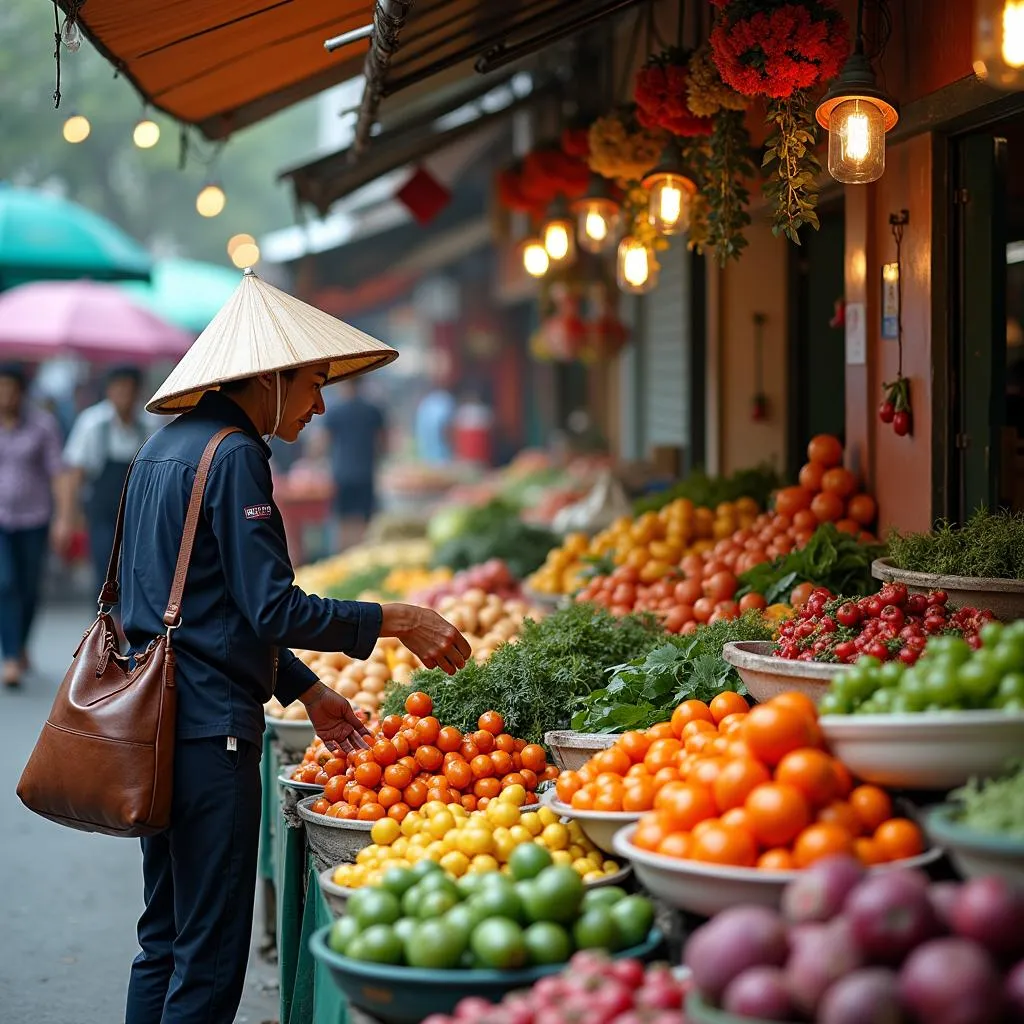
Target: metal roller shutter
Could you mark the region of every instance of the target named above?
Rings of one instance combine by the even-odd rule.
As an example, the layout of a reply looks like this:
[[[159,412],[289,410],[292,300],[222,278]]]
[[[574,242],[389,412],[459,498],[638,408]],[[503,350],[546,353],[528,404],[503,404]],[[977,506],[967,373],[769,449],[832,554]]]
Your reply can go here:
[[[690,394],[691,337],[690,256],[684,239],[675,238],[669,249],[659,254],[661,273],[657,288],[645,297],[642,321],[644,326],[639,395],[641,406],[645,450],[660,445],[680,446],[688,451],[690,444]]]

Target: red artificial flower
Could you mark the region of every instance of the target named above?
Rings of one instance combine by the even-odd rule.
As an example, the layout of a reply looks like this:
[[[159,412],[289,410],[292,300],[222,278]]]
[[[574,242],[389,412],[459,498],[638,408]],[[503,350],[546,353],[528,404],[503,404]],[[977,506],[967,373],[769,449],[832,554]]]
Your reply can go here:
[[[810,88],[837,76],[849,52],[847,23],[830,0],[796,0],[769,10],[758,10],[747,16],[737,10],[742,4],[728,6],[710,35],[713,57],[724,82],[743,95],[765,95],[776,98],[786,98],[796,91]]]
[[[637,119],[643,127],[655,130],[666,130],[678,136],[710,135],[714,124],[710,118],[699,117],[690,112],[687,101],[688,70],[685,65],[672,62],[677,58],[661,55],[637,73],[634,90],[634,99],[637,105]]]
[[[562,149],[565,154],[585,160],[589,157],[589,127],[575,129],[571,128],[563,129],[561,140]]]

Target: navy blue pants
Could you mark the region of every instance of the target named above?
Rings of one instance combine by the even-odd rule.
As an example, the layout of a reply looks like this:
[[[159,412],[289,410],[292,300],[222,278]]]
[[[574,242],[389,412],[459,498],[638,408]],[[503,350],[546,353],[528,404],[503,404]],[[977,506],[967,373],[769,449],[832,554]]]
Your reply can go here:
[[[5,659],[16,659],[25,654],[29,635],[38,604],[39,592],[47,554],[49,528],[45,525],[34,528],[15,530],[0,529],[0,652]]]
[[[226,736],[207,739],[178,741],[176,748],[172,825],[167,831],[142,840],[146,908],[138,923],[138,935],[141,951],[133,963],[127,998],[126,1024],[232,1024],[241,998],[249,953],[256,881],[261,810],[260,748],[239,739],[237,752],[227,750]]]

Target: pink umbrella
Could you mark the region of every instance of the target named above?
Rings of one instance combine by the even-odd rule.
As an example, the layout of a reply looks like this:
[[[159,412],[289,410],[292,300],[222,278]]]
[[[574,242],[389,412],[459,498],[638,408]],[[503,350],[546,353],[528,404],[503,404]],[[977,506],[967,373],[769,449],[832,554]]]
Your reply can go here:
[[[160,318],[138,304],[122,289],[112,284],[82,281],[40,281],[22,285],[0,294],[0,354],[29,359],[41,359],[72,353],[84,359],[100,362],[120,361],[149,362],[179,358],[190,346],[193,336]]]

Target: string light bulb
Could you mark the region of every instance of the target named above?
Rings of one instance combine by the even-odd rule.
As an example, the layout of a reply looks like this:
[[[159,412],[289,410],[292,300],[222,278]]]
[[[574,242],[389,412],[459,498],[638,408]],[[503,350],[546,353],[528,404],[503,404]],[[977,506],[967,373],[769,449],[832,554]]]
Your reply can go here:
[[[544,247],[551,264],[557,267],[572,265],[576,258],[575,222],[563,197],[559,197],[551,206],[548,219],[545,223],[542,231]]]
[[[669,235],[684,233],[689,229],[692,200],[697,191],[696,184],[686,173],[683,166],[682,154],[677,141],[673,138],[665,149],[661,163],[642,180],[642,184],[649,194],[648,206],[650,222],[660,234]]]
[[[161,131],[159,125],[149,117],[144,117],[136,123],[133,132],[133,142],[136,147],[142,149],[149,149],[155,146],[160,138]]]
[[[64,121],[62,128],[63,139],[70,144],[77,144],[86,140],[91,132],[91,124],[86,116],[79,114],[73,114]]]
[[[620,290],[632,294],[645,294],[657,286],[660,268],[650,247],[634,236],[626,236],[619,244],[617,251],[616,270],[617,283]]]
[[[255,241],[254,237],[246,233],[239,233],[232,236],[227,243],[227,251],[229,258],[233,256],[236,249],[242,245],[248,244],[255,245]]]
[[[198,194],[196,200],[196,209],[201,216],[209,218],[218,216],[226,206],[226,197],[222,188],[214,183],[207,183]]]
[[[551,261],[543,240],[534,236],[523,241],[521,249],[523,266],[526,273],[535,278],[543,277],[549,270]]]
[[[238,269],[245,269],[253,266],[260,260],[260,251],[256,243],[251,241],[238,244],[230,254],[231,261]]]
[[[572,210],[576,216],[577,241],[580,248],[589,253],[601,253],[616,243],[621,213],[620,204],[613,198],[605,180],[598,175],[592,175],[590,186],[586,195],[572,204]]]
[[[885,135],[898,123],[899,113],[895,100],[878,88],[874,72],[864,52],[864,40],[862,27],[864,0],[859,0],[855,48],[840,74],[818,104],[816,111],[817,123],[829,132],[828,169],[833,179],[846,184],[865,184],[877,180],[883,175],[885,167]]]
[[[995,88],[1013,90],[1024,88],[1024,0],[976,0],[974,31],[973,64],[976,76]]]

